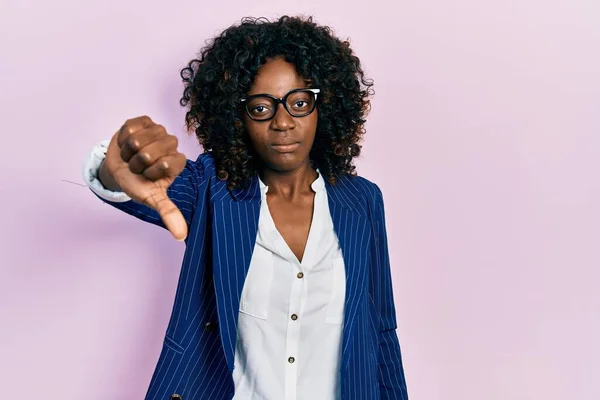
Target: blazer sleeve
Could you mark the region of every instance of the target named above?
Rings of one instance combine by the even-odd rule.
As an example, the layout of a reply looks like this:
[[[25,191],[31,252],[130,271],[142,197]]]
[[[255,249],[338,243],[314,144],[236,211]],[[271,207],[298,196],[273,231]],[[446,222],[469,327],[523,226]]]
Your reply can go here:
[[[84,179],[91,191],[105,203],[149,223],[166,228],[158,212],[147,206],[133,200],[123,193],[111,192],[104,188],[97,177],[100,164],[105,157],[105,152],[109,141],[104,141],[95,147],[84,163]],[[200,188],[205,182],[204,171],[199,158],[197,161],[187,160],[184,168],[167,190],[167,195],[181,211],[189,229],[198,199]]]
[[[379,312],[379,347],[378,352],[379,384],[382,399],[407,400],[408,396],[400,346],[396,331],[397,327],[396,312],[394,302],[387,238],[383,197],[380,189],[376,185],[373,220],[375,237],[374,260],[371,279],[372,279],[375,306]]]

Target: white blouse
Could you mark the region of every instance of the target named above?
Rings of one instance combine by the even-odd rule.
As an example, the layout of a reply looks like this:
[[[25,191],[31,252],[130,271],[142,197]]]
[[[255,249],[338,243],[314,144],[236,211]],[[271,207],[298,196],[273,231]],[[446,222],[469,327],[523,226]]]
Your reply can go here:
[[[262,200],[257,239],[240,302],[237,342],[234,365],[235,400],[271,400],[275,399],[296,400],[327,400],[340,398],[340,361],[345,292],[345,269],[341,251],[330,214],[324,179],[320,174],[311,186],[315,193],[313,217],[302,261],[298,260],[275,227],[266,199],[267,187],[260,181]]]

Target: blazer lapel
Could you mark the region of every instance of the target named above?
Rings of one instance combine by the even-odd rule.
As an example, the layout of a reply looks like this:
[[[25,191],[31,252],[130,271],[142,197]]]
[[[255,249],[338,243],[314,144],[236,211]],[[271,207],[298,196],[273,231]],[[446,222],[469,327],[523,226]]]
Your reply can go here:
[[[254,177],[248,188],[236,189],[230,192],[226,189],[219,190],[214,197],[212,221],[214,281],[220,333],[224,352],[230,372],[233,368],[237,334],[237,324],[240,298],[250,263],[256,239],[261,200],[258,178]]]
[[[356,315],[366,284],[368,261],[368,250],[370,246],[371,231],[369,221],[362,211],[366,204],[361,204],[350,184],[346,178],[341,178],[334,187],[327,183],[328,200],[333,223],[343,254],[346,278],[346,293],[342,339],[342,352],[341,365],[342,369],[347,368],[352,351],[351,340],[356,327]]]

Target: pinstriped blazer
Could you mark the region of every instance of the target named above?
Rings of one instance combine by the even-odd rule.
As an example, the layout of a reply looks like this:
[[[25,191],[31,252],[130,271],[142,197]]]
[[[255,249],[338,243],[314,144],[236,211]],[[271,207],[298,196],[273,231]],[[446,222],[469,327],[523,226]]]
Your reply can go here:
[[[261,199],[258,177],[254,177],[248,187],[228,191],[225,182],[217,179],[213,156],[205,152],[195,161],[188,160],[184,169],[168,190],[168,195],[182,212],[188,224],[189,232],[173,308],[159,359],[146,395],[147,400],[181,399],[186,400],[217,400],[232,399],[234,391],[232,374],[237,332],[237,319],[241,294],[256,239]],[[341,363],[341,391],[343,400],[408,399],[400,348],[396,332],[396,319],[389,262],[382,193],[377,186],[364,178],[345,176],[335,185],[326,184],[330,210],[343,255],[346,272],[346,290]],[[142,220],[164,227],[160,218],[154,210],[133,201],[119,203],[103,201]]]

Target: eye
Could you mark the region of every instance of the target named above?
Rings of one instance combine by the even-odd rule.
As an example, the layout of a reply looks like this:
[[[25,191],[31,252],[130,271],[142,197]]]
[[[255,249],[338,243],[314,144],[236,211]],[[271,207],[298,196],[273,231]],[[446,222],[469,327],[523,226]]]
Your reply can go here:
[[[299,100],[294,103],[294,107],[299,108],[304,108],[308,106],[308,102],[304,100]]]
[[[250,114],[255,117],[263,117],[271,114],[271,109],[272,108],[267,105],[263,104],[258,104],[249,108]]]

